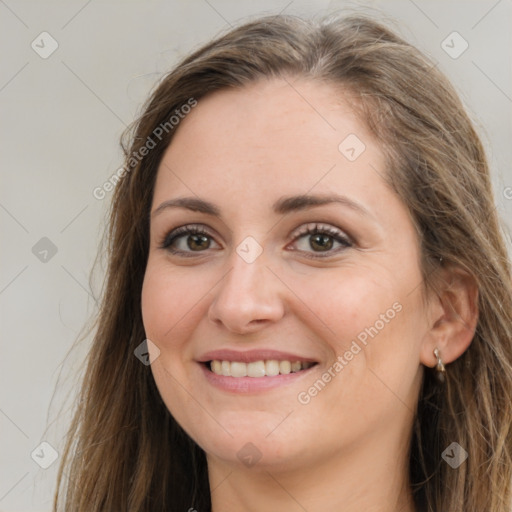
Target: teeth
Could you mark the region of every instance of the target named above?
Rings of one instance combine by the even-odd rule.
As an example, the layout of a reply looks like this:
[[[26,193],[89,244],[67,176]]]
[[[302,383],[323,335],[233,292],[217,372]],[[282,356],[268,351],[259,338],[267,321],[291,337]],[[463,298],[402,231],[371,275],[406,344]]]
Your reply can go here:
[[[218,360],[213,360],[211,363],[211,370],[215,373],[221,375],[222,375],[222,365],[220,361]]]
[[[247,376],[247,370],[248,372],[247,366],[245,363],[239,362],[232,362],[231,365],[231,376],[236,377],[243,377]],[[229,364],[226,360],[222,363],[227,363]]]
[[[221,374],[224,376],[231,376],[231,365],[229,361],[222,361],[221,364]]]
[[[255,361],[257,362],[253,362],[246,364],[247,369],[247,376],[252,377],[264,377],[266,374],[265,369],[265,365],[264,361]],[[240,364],[244,364],[246,363],[238,363]]]
[[[219,375],[235,377],[256,377],[275,376],[280,374],[284,375],[300,371],[311,367],[315,363],[295,361],[262,360],[248,363],[213,360],[210,363],[210,368],[212,372]]]
[[[297,362],[291,362],[291,372],[296,372],[300,370],[301,368],[301,362],[295,361]]]
[[[291,363],[288,361],[280,361],[279,366],[279,373],[282,374],[289,374],[291,371]]]
[[[269,360],[265,362],[265,374],[268,376],[274,376],[278,375],[280,371],[279,362],[276,360]]]

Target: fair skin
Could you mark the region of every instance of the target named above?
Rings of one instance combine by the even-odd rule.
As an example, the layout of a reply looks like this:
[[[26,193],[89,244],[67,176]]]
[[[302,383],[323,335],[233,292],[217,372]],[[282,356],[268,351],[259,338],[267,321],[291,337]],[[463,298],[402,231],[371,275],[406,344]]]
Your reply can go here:
[[[381,148],[350,107],[350,97],[327,85],[300,79],[271,79],[234,90],[222,90],[202,99],[181,123],[158,169],[151,211],[150,248],[142,294],[142,312],[147,337],[161,350],[151,367],[159,392],[172,415],[207,454],[213,512],[278,510],[318,512],[328,510],[380,512],[414,512],[408,479],[408,444],[424,366],[435,366],[434,347],[438,347],[446,364],[461,356],[472,339],[474,308],[470,286],[462,274],[449,274],[450,291],[425,305],[422,299],[418,240],[407,208],[384,183],[385,163]],[[215,381],[203,362],[210,351],[232,350],[242,358],[250,351],[276,350],[317,364],[287,376],[254,377],[221,376]],[[313,195],[342,194],[365,208],[367,215],[338,202],[278,214],[272,205],[282,197],[303,194]],[[219,216],[180,207],[159,207],[166,201],[186,196],[211,202],[221,211]],[[170,246],[187,254],[174,254],[160,245],[171,230],[189,224],[199,225],[207,235],[184,234]],[[352,162],[337,147],[353,133],[367,148]],[[323,235],[297,233],[310,223],[319,223]],[[350,240],[350,247],[338,242],[326,228]],[[316,392],[310,388],[323,378],[326,385]],[[363,344],[365,328],[375,328]],[[230,382],[249,380],[248,388]],[[250,262],[242,256],[247,252],[257,257]],[[237,361],[232,351],[224,358]],[[265,388],[261,381],[277,383]]]

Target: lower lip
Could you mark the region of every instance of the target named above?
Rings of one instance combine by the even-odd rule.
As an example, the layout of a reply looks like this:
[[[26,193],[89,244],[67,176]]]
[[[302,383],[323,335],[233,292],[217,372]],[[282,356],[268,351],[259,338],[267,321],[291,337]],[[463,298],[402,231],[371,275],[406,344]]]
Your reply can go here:
[[[211,371],[203,364],[199,363],[205,377],[214,387],[227,391],[238,393],[248,393],[268,390],[296,382],[311,372],[318,364],[301,371],[284,375],[269,376],[261,377],[232,377],[219,375]]]

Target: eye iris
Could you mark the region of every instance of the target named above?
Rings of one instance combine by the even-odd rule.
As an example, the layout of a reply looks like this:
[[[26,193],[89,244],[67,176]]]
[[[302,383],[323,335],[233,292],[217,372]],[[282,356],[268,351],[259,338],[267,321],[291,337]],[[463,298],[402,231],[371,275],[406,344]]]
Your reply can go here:
[[[192,250],[199,250],[204,249],[209,247],[209,240],[207,236],[200,234],[192,234],[190,235],[189,235],[187,243],[188,247]],[[194,248],[193,244],[199,243],[198,246]],[[201,243],[204,245],[199,245]]]
[[[328,235],[324,234],[314,234],[310,239],[310,244],[311,248],[315,249],[315,244],[322,250],[328,250],[332,248],[333,242],[332,237]]]

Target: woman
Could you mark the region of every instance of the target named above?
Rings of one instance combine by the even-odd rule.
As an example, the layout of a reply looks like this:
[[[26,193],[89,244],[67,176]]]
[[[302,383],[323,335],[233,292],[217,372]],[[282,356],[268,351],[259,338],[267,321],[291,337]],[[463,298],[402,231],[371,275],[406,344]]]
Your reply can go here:
[[[107,282],[96,335],[61,468],[54,510],[99,511],[252,511],[287,510],[509,512],[512,505],[512,291],[510,262],[493,199],[488,166],[480,141],[451,85],[422,54],[380,24],[360,16],[314,23],[287,16],[274,16],[247,23],[197,50],[165,77],[149,99],[125,149],[126,163],[112,203]]]

